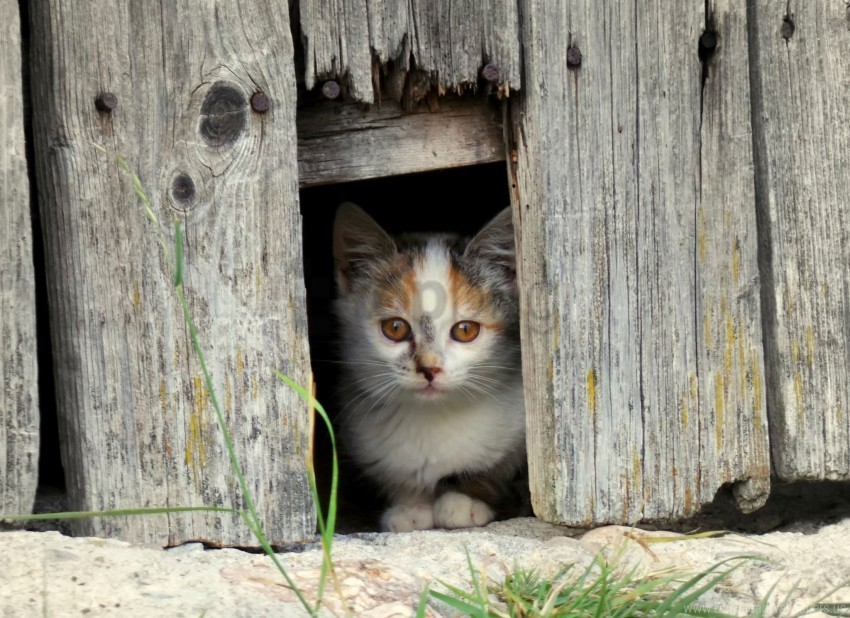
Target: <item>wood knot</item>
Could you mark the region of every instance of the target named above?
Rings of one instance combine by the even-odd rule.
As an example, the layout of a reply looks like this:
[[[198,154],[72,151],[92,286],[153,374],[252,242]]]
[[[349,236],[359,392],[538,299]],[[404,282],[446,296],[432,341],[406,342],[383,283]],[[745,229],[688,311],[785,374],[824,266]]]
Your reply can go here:
[[[247,109],[248,103],[242,91],[236,86],[226,82],[217,82],[211,86],[204,99],[201,109],[201,121],[199,129],[201,136],[209,146],[221,147],[233,143],[244,130],[247,124]]]
[[[171,192],[172,198],[176,201],[187,205],[193,201],[196,192],[195,183],[188,174],[181,172],[174,177],[171,184]]]
[[[786,14],[783,19],[783,23],[780,29],[781,35],[786,41],[793,37],[796,27],[793,18],[792,14]]]

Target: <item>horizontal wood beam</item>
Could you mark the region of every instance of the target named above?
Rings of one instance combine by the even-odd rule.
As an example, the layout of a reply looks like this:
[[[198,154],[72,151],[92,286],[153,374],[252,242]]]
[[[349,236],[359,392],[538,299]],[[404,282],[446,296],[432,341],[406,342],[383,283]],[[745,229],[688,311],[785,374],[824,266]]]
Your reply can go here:
[[[430,107],[423,105],[412,112],[404,112],[400,104],[392,101],[373,106],[323,101],[299,109],[297,117],[299,183],[302,188],[313,186],[501,161],[506,158],[498,104],[483,97],[470,98],[446,97]]]

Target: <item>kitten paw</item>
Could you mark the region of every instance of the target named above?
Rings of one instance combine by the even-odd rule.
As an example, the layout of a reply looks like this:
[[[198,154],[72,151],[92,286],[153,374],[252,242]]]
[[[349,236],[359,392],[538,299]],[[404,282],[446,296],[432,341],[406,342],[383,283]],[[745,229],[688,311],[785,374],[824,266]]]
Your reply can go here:
[[[433,506],[434,522],[437,527],[451,529],[468,527],[483,526],[494,520],[495,514],[489,506],[482,501],[457,492],[448,492],[439,497]]]
[[[432,505],[427,503],[412,505],[396,505],[391,507],[385,511],[381,518],[381,529],[384,531],[395,532],[407,532],[434,528],[434,513]]]

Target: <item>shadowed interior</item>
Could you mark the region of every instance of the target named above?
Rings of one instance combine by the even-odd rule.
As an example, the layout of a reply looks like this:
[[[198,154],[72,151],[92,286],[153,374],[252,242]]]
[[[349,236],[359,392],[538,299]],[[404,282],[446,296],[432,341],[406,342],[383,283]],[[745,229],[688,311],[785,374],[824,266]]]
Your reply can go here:
[[[301,209],[303,220],[304,256],[311,354],[318,398],[334,419],[337,408],[336,391],[339,373],[334,344],[337,338],[331,305],[334,294],[332,245],[333,220],[337,206],[344,201],[355,202],[372,216],[392,235],[404,232],[453,232],[471,236],[510,203],[507,171],[504,162],[477,166],[310,188],[301,191]],[[341,454],[340,510],[339,531],[377,530],[377,521],[384,504],[376,488],[365,481],[347,460],[343,446]],[[330,482],[330,445],[324,432],[318,429],[316,439],[316,464],[323,501],[328,494]]]

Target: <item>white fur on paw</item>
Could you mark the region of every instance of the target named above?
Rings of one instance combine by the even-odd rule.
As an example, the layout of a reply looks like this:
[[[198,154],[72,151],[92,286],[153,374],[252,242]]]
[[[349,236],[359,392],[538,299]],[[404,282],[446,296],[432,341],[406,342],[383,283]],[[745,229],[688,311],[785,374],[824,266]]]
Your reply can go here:
[[[436,501],[433,508],[435,525],[438,527],[451,529],[486,525],[494,519],[495,514],[489,506],[482,501],[457,492],[447,492]]]
[[[414,505],[396,505],[391,507],[385,511],[381,518],[381,526],[382,530],[392,532],[408,532],[418,530],[430,529],[434,527],[434,512],[431,504],[418,504]]]

